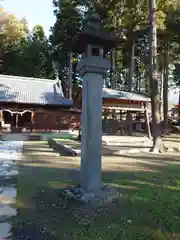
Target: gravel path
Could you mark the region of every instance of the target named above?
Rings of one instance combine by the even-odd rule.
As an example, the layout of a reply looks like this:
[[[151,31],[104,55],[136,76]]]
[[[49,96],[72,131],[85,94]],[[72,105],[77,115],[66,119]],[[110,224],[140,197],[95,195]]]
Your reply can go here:
[[[11,207],[10,205],[15,202],[16,194],[16,183],[15,185],[16,176],[18,173],[16,166],[16,160],[18,160],[21,156],[22,149],[23,145],[23,141],[4,141],[0,143],[0,239],[9,237],[11,229],[11,225],[8,219],[15,215],[16,215],[16,210]]]

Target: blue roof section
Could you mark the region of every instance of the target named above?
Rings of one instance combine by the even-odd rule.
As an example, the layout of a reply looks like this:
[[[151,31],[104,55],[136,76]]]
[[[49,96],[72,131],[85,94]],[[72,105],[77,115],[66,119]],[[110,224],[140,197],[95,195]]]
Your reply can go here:
[[[15,76],[4,75],[0,75],[0,102],[13,102],[20,103],[33,104],[48,105],[71,106],[73,105],[73,102],[69,99],[65,98],[62,91],[61,85],[58,81],[46,79],[30,78]]]

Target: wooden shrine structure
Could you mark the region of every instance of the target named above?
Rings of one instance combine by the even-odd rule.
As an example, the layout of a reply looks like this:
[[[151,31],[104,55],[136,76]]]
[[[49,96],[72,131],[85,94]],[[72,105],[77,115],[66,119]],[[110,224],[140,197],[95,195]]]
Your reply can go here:
[[[102,118],[103,124],[103,132],[107,133],[125,135],[132,135],[133,131],[138,132],[146,131],[150,136],[150,114],[151,110],[150,98],[144,95],[139,94],[131,92],[121,91],[107,88],[103,88],[102,96],[103,106],[103,114]],[[75,107],[81,109],[82,103],[82,88],[78,86],[74,92],[73,99]]]
[[[2,132],[48,132],[79,128],[80,117],[80,113],[77,109],[73,109],[73,102],[70,100],[64,97],[61,87],[61,83],[59,81],[44,79],[29,78],[3,75],[0,75],[0,126]]]

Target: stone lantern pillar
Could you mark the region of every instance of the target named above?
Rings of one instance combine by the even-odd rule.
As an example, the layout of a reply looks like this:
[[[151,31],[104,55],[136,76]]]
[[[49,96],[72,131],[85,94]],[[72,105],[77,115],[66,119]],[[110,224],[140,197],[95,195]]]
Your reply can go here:
[[[83,79],[82,100],[82,104],[81,127],[82,131],[81,142],[81,159],[80,180],[81,186],[85,192],[101,189],[101,157],[102,135],[102,90],[104,82],[104,76],[110,67],[110,60],[105,59],[104,55],[117,43],[119,39],[113,37],[102,28],[101,22],[98,16],[94,15],[88,19],[86,24],[76,43],[75,49],[74,51],[78,52],[83,55],[80,62],[77,66],[77,70]]]

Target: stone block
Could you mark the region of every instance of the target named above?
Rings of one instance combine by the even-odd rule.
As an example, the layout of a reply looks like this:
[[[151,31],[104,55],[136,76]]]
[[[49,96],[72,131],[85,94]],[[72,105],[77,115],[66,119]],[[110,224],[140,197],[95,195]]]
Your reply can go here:
[[[28,138],[29,141],[40,141],[41,139],[41,135],[29,135]]]
[[[90,205],[94,207],[99,207],[101,206],[110,204],[114,202],[118,201],[121,195],[118,189],[114,187],[103,186],[101,189],[97,190],[96,189],[86,193],[80,188],[78,187],[69,188],[64,190],[63,192],[64,198],[73,200],[72,199],[81,203]]]
[[[9,236],[10,238],[11,225],[8,221],[7,223],[0,223],[0,239],[5,238],[3,239],[8,239]]]
[[[51,138],[51,139],[48,140],[49,147],[53,148],[57,153],[63,154],[67,156],[77,156],[77,155],[76,151],[75,151],[69,147],[63,144],[60,144],[62,143],[56,141],[56,140]]]

